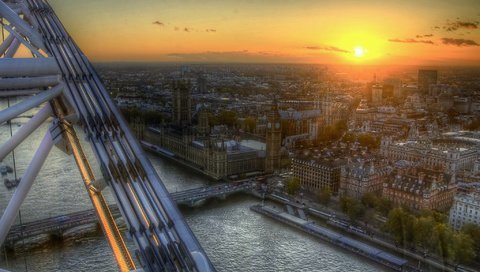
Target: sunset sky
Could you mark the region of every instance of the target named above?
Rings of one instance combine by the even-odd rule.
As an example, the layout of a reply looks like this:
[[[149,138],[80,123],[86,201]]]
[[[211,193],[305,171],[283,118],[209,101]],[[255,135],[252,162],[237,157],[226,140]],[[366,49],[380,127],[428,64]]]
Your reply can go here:
[[[224,1],[111,0],[89,1],[67,0],[51,0],[50,2],[66,28],[89,58],[96,61],[241,62],[295,62],[337,64],[402,64],[425,65],[480,65],[480,0],[439,1],[433,0],[399,1],[305,1],[301,0],[283,1]]]

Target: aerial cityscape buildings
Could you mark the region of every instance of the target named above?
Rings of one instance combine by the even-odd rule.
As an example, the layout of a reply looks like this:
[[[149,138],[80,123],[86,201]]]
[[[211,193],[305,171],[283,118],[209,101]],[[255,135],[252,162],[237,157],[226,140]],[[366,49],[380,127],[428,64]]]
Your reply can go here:
[[[451,208],[449,215],[449,222],[452,227],[457,230],[461,230],[464,225],[469,224],[480,225],[480,198],[477,191],[464,194],[459,194],[455,196],[454,203]]]
[[[335,89],[335,85],[317,86],[318,91],[307,91],[302,98],[290,96],[292,86],[297,79],[280,81],[285,91],[258,90],[254,93],[242,90],[239,94],[218,91],[216,80],[224,81],[225,86],[240,85],[262,86],[270,76],[266,71],[255,78],[239,76],[246,67],[237,64],[229,72],[234,74],[229,82],[219,67],[212,66],[207,70],[202,70],[202,83],[207,91],[200,91],[195,80],[185,81],[183,86],[189,86],[189,92],[180,90],[177,82],[183,78],[195,78],[197,67],[188,69],[189,73],[175,74],[175,67],[165,74],[164,85],[171,90],[172,101],[164,100],[171,108],[157,116],[163,121],[142,119],[141,123],[145,123],[145,133],[142,142],[147,150],[173,160],[215,179],[230,182],[267,175],[280,178],[279,184],[269,183],[273,191],[280,190],[290,194],[323,199],[328,195],[330,200],[342,206],[347,200],[350,205],[361,205],[362,209],[382,204],[375,210],[387,209],[383,220],[392,221],[395,208],[406,210],[421,221],[426,211],[449,214],[449,223],[455,231],[461,232],[464,225],[477,225],[474,204],[461,208],[474,194],[465,194],[465,190],[478,190],[480,168],[479,153],[480,134],[473,128],[478,120],[475,107],[442,102],[442,97],[448,96],[453,101],[477,101],[476,92],[463,94],[444,87],[442,91],[436,90],[438,70],[419,73],[419,77],[426,76],[431,91],[421,91],[420,82],[402,83],[400,79],[377,80],[358,86],[354,83]],[[138,117],[129,118],[133,108],[140,109],[140,103],[122,107],[131,123],[138,123]],[[116,96],[119,102],[125,95],[120,89]],[[262,144],[250,146],[252,139]],[[466,214],[473,210],[472,219]],[[305,206],[305,199],[299,203]],[[321,91],[326,87],[330,92]],[[332,76],[327,72],[324,77]],[[146,96],[140,92],[139,97]]]
[[[259,3],[247,1],[122,1],[0,0],[0,178],[0,271],[386,271],[480,271],[480,1],[438,2],[434,0],[394,2],[388,1],[270,1]]]

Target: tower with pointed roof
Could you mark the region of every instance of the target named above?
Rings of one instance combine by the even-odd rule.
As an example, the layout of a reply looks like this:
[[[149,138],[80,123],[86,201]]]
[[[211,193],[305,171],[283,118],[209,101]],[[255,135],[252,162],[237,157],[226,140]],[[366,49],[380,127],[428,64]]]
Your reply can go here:
[[[272,107],[270,111],[267,116],[266,145],[266,151],[265,172],[271,173],[280,168],[280,160],[281,138],[281,124],[280,115],[278,111],[278,105],[276,99],[274,99]]]

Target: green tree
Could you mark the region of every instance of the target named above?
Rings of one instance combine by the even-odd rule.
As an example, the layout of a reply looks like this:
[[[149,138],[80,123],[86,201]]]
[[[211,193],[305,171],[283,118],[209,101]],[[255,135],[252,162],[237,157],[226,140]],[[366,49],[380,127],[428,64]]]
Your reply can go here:
[[[318,195],[318,201],[322,204],[326,206],[328,206],[329,203],[331,198],[332,193],[330,187],[326,187],[319,190],[317,197]]]
[[[288,194],[296,194],[299,190],[301,186],[300,179],[297,177],[290,177],[288,181],[287,182],[286,186],[286,190]]]
[[[412,243],[414,239],[414,229],[416,218],[412,215],[406,212],[401,208],[395,208],[389,212],[388,218],[386,224],[387,232],[391,233],[397,243],[402,246],[406,246],[408,243]]]
[[[347,125],[347,121],[345,120],[339,120],[341,121],[337,121],[334,125],[335,130],[342,132],[342,133],[347,130],[348,126]]]
[[[353,143],[356,139],[355,135],[352,133],[347,133],[343,136],[342,141],[342,142],[349,143]]]
[[[318,141],[322,142],[325,141],[331,141],[333,137],[333,128],[330,126],[325,126],[321,132],[320,132],[318,137]]]
[[[374,208],[378,206],[379,202],[379,200],[375,193],[371,192],[367,192],[369,193],[366,193],[362,196],[361,201],[363,205],[369,208]]]
[[[454,263],[461,264],[465,264],[469,263],[474,259],[476,255],[475,250],[474,243],[470,236],[464,233],[460,232],[453,235],[452,244],[452,254],[451,258]]]
[[[219,123],[225,125],[229,127],[233,127],[236,123],[237,119],[236,113],[233,111],[223,111],[219,113],[218,119]]]
[[[435,221],[432,217],[421,217],[417,219],[417,220],[414,227],[414,239],[415,245],[422,247],[423,249],[427,249],[431,247],[433,229],[437,223]]]
[[[364,147],[366,147],[370,149],[376,149],[380,147],[380,139],[372,135],[367,133],[363,133],[363,134],[358,135],[357,139],[360,145]]]
[[[363,220],[366,224],[367,225],[372,225],[378,227],[378,222],[376,219],[376,213],[375,211],[371,209],[367,209],[364,214],[363,216]]]
[[[480,118],[475,118],[477,119],[472,120],[472,122],[467,125],[466,125],[463,127],[467,130],[473,131],[478,130],[480,129]]]
[[[456,110],[452,108],[447,111],[447,116],[448,114],[449,120],[452,124],[453,123],[455,122],[455,118],[460,115]]]
[[[393,204],[391,200],[384,198],[378,198],[376,209],[377,211],[378,212],[384,216],[387,216],[392,209],[393,208]]]
[[[247,132],[253,133],[255,131],[256,125],[256,119],[253,117],[247,117],[245,120],[245,128]]]
[[[219,125],[220,123],[218,116],[215,115],[211,113],[209,113],[208,116],[208,122],[210,125],[211,126]]]
[[[361,203],[361,202],[355,200],[355,201],[352,202],[347,212],[348,217],[349,215],[350,220],[355,221],[362,217],[363,216],[365,212],[365,208]]]
[[[431,210],[422,210],[421,212],[421,216],[424,217],[431,217],[435,222],[440,223],[447,223],[448,221],[448,217],[443,213],[437,211]]]
[[[463,233],[469,236],[472,241],[474,246],[475,252],[477,252],[476,256],[478,261],[480,261],[480,226],[472,224],[468,224],[464,225],[461,231]]]
[[[342,120],[340,121],[339,121],[333,125],[328,126],[324,127],[318,138],[319,141],[334,141],[340,139],[347,128],[347,124],[346,121]]]
[[[365,212],[365,208],[360,201],[357,200],[349,197],[341,197],[340,200],[340,207],[343,212],[351,219],[349,220],[355,221],[357,220],[364,215]]]
[[[453,238],[453,233],[451,229],[447,224],[443,223],[437,223],[433,229],[432,235],[432,239],[431,250],[441,257],[444,262],[448,261],[452,255],[452,248],[451,246]]]
[[[346,214],[348,210],[348,207],[350,203],[351,198],[345,196],[341,196],[343,197],[340,197],[340,202],[339,200],[340,208],[342,211],[342,212]]]

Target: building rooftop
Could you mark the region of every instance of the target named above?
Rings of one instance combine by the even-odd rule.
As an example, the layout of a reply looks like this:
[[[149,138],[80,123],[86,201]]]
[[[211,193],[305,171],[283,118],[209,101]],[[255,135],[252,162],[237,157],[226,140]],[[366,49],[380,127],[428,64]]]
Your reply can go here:
[[[319,109],[313,110],[308,110],[298,111],[291,108],[290,108],[286,110],[279,110],[279,112],[281,119],[292,120],[301,120],[305,119],[316,118],[321,116],[321,112]]]
[[[340,145],[335,144],[331,146],[323,148],[310,148],[296,151],[294,158],[305,161],[310,161],[320,163],[325,163],[329,161],[334,162],[343,165],[350,164],[354,164],[362,162],[366,164],[372,161],[377,161],[381,159],[376,153],[355,151],[348,147]]]
[[[397,142],[392,145],[395,146],[399,146],[419,152],[424,153],[430,152],[437,153],[441,153],[445,154],[457,152],[461,153],[465,152],[469,152],[477,149],[477,145],[469,141],[464,141],[460,139],[455,139],[452,138],[448,139],[424,140],[410,140],[402,142]]]
[[[347,175],[355,178],[360,180],[367,179],[371,177],[380,176],[384,176],[388,175],[393,171],[392,167],[385,164],[381,164],[369,163],[358,162],[360,163],[347,164],[347,167],[345,168]]]
[[[419,195],[428,194],[438,190],[439,191],[450,189],[455,186],[455,177],[449,174],[446,174],[442,172],[425,169],[410,168],[406,171],[397,170],[392,172],[392,181],[384,184],[384,186],[397,190],[412,194]]]

